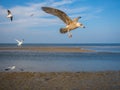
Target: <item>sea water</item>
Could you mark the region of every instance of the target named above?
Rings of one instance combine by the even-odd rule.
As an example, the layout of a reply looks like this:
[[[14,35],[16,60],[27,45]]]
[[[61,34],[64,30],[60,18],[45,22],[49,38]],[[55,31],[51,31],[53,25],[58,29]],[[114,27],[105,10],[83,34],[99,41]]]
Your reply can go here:
[[[5,71],[6,68],[10,66],[15,66],[17,67],[13,70],[10,71],[15,71],[40,72],[74,72],[95,71],[119,71],[120,69],[120,44],[26,44],[22,46],[24,47],[28,47],[29,46],[33,47],[46,46],[44,47],[51,46],[55,47],[53,46],[76,47],[82,48],[84,49],[95,50],[95,52],[82,53],[78,52],[72,53],[74,52],[48,52],[30,51],[25,50],[23,51],[17,50],[13,51],[9,50],[5,51],[0,51],[0,70],[1,72]],[[16,45],[14,44],[1,44],[0,47],[16,47]]]

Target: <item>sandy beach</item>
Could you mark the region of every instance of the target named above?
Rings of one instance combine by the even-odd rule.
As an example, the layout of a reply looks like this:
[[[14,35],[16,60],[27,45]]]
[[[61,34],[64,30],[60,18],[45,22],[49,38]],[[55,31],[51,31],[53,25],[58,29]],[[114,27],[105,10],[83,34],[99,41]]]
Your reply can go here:
[[[0,72],[0,90],[120,90],[120,71],[116,71],[112,70],[114,71],[101,71],[93,72],[95,71],[87,72],[63,72],[65,71],[59,72],[33,72],[21,71],[17,72],[13,71],[4,71]],[[0,51],[13,51],[17,50],[20,51],[24,50],[26,51],[30,51],[55,52],[95,52],[92,50],[86,50],[82,48],[74,47],[2,47],[1,46]]]
[[[30,51],[28,50],[33,51],[40,51],[44,52],[42,51],[47,52],[94,52],[94,50],[87,50],[82,48],[76,47],[0,47],[0,52],[2,50],[6,51],[4,50],[12,50],[10,51],[17,50],[25,50]]]
[[[120,90],[120,71],[109,71],[105,72],[48,72],[44,73],[36,72],[0,72],[0,90]]]

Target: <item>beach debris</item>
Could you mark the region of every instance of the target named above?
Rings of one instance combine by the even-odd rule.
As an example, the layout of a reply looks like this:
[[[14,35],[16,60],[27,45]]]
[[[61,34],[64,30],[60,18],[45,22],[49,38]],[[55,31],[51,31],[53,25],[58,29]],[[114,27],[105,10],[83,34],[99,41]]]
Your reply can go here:
[[[20,71],[24,71],[24,69],[22,68],[20,68]]]
[[[30,15],[31,17],[35,15],[33,14]]]
[[[82,17],[79,17],[73,19],[73,20],[64,12],[60,10],[54,8],[48,7],[42,7],[42,10],[46,12],[47,13],[54,15],[60,18],[66,25],[66,27],[64,28],[60,28],[60,33],[64,33],[62,34],[67,33],[68,33],[68,37],[71,38],[72,37],[72,33],[70,31],[75,29],[79,27],[84,28],[86,27],[81,23],[77,21]]]
[[[8,16],[7,14],[7,18],[10,18],[11,22],[13,20],[13,16],[10,10],[7,10]]]
[[[13,70],[17,67],[16,66],[13,66],[6,68],[5,71]]]
[[[18,44],[16,45],[19,47],[21,47],[24,41],[24,39],[20,40],[15,39]]]

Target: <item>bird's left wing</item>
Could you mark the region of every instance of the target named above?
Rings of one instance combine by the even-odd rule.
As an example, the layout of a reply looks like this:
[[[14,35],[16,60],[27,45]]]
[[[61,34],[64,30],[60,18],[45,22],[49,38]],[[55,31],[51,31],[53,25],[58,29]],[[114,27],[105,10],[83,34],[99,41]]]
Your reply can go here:
[[[12,13],[10,12],[12,11],[8,10],[7,9],[8,15]]]
[[[67,25],[71,23],[72,21],[68,16],[67,14],[60,10],[54,8],[48,7],[42,7],[42,10],[46,12],[47,13],[54,15],[58,17],[62,20],[63,20],[63,22],[67,24]]]
[[[20,41],[16,39],[16,40],[19,44]]]

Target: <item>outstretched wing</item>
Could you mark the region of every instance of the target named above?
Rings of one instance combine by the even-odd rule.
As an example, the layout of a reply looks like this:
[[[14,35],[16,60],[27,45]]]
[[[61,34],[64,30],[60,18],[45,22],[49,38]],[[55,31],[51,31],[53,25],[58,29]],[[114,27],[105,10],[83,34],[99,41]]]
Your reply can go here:
[[[8,10],[7,9],[8,15],[12,13],[10,12],[12,11]]]
[[[20,43],[20,41],[16,39],[17,43]]]
[[[54,8],[48,7],[42,7],[42,10],[46,12],[47,13],[54,15],[58,17],[62,20],[63,20],[63,22],[67,24],[67,25],[71,23],[72,21],[67,15],[67,14],[60,10]]]

